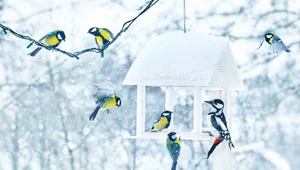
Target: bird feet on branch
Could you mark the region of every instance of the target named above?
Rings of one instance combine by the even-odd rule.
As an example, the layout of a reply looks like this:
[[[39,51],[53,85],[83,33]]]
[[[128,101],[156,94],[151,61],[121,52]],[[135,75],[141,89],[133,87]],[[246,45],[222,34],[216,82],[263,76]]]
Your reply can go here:
[[[214,137],[214,135],[210,132],[212,131],[207,130],[203,130],[203,133],[207,133],[209,136]]]
[[[111,114],[112,113],[108,110],[105,110],[106,115],[107,114]]]

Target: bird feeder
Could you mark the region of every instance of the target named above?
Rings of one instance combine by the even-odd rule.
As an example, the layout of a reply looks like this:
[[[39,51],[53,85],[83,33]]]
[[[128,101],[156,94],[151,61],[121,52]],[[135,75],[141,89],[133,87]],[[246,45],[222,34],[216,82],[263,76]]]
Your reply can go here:
[[[203,33],[193,32],[182,33],[184,32],[172,32],[155,37],[149,41],[139,53],[134,61],[123,82],[124,85],[137,85],[137,91],[136,127],[136,135],[131,138],[162,139],[166,138],[167,132],[159,132],[157,133],[145,131],[145,99],[147,86],[162,87],[166,88],[165,95],[165,109],[173,111],[173,106],[172,99],[174,90],[181,89],[192,90],[194,98],[193,119],[193,130],[189,132],[178,132],[181,139],[190,140],[198,140],[211,139],[207,133],[203,133],[202,108],[204,90],[217,90],[222,92],[222,99],[225,103],[225,111],[229,127],[231,123],[231,116],[229,111],[230,101],[229,95],[231,90],[237,90],[244,89],[244,84],[239,74],[237,66],[228,42],[222,38]],[[174,113],[172,119],[178,114]]]

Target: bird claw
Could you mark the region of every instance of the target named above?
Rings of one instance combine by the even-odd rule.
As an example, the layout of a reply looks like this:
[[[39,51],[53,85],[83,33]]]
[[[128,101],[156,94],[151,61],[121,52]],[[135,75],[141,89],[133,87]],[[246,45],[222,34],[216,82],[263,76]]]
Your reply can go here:
[[[111,114],[112,113],[108,110],[105,110],[106,115],[107,114]]]
[[[214,135],[208,130],[204,130],[203,133],[207,133],[209,136],[214,137]]]

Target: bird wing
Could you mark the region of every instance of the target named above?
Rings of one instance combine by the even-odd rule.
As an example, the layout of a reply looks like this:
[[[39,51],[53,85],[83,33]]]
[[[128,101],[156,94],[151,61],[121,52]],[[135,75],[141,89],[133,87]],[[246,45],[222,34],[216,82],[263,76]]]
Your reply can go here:
[[[228,141],[228,145],[230,149],[233,148],[234,148],[234,146],[232,142],[230,132],[228,131],[224,131],[220,133],[222,139],[226,139],[224,140]]]
[[[54,32],[51,32],[45,35],[41,38],[37,41],[40,42],[41,42],[45,39],[49,37],[54,36],[56,35],[56,31],[52,31]],[[32,46],[33,44],[33,42],[32,42],[26,47],[28,48]]]
[[[55,36],[56,35],[56,31],[52,31],[54,32],[51,32],[43,36],[39,41],[41,41],[49,37]]]
[[[100,102],[100,100],[105,98],[106,97],[111,96],[115,96],[115,92],[111,90],[109,90],[99,85],[93,84],[91,87],[91,92],[94,99],[96,103]]]
[[[276,35],[274,35],[273,38],[273,42],[271,43],[276,43],[280,41],[283,41]]]
[[[224,130],[220,124],[218,124],[222,121],[217,121],[217,120],[215,116],[211,116],[211,122],[213,127],[220,132],[220,131],[224,131]]]
[[[100,36],[101,35],[107,40],[114,39],[114,35],[113,34],[109,29],[105,28],[101,28],[99,32],[100,32]]]
[[[270,46],[273,51],[277,53],[282,52],[280,51],[285,51],[290,52],[290,51],[285,45],[282,41],[283,40],[277,40],[279,41],[272,43],[274,44],[270,44],[272,45]]]
[[[180,145],[178,143],[174,142],[171,144],[171,146],[169,152],[173,161],[177,161],[180,153]]]
[[[220,118],[226,129],[225,130],[228,130],[227,122],[224,114],[220,117],[222,118]],[[222,128],[224,129],[224,127]]]

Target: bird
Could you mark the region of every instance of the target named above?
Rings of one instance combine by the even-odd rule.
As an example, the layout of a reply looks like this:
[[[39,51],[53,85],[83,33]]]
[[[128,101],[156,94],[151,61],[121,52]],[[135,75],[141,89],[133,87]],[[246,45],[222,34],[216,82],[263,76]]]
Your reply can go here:
[[[210,149],[208,153],[207,158],[208,159],[209,157],[213,152],[216,147],[224,140],[228,141],[228,145],[230,149],[233,148],[234,148],[234,146],[232,142],[230,133],[228,128],[227,123],[224,112],[223,113],[224,106],[224,102],[220,99],[216,99],[209,101],[205,101],[205,102],[211,105],[215,110],[216,111],[208,113],[208,115],[211,115],[210,119],[213,127],[217,132],[218,134],[214,141],[214,142]]]
[[[171,122],[171,116],[173,112],[169,111],[170,110],[166,110],[162,112],[160,116],[153,125],[151,129],[152,132],[162,131],[163,129],[167,129],[169,126]]]
[[[272,50],[272,52],[276,54],[282,51],[286,51],[288,53],[292,52],[285,46],[285,45],[281,39],[276,35],[270,32],[269,32],[265,34],[264,35],[264,39],[261,43],[259,47],[256,49],[259,49],[262,45],[265,40],[269,45],[270,43],[270,46]]]
[[[176,170],[177,161],[180,154],[181,148],[181,141],[180,136],[178,139],[176,136],[177,133],[175,132],[171,132],[169,133],[168,133],[166,142],[166,146],[172,159],[172,165],[171,170]]]
[[[104,46],[109,43],[111,39],[114,39],[114,35],[113,34],[110,30],[106,28],[93,27],[89,29],[88,32],[89,33],[95,36],[95,41],[97,46],[101,53],[101,57],[103,58],[104,57],[103,46]]]
[[[66,37],[64,31],[59,30],[55,30],[51,32],[42,37],[39,41],[40,42],[47,46],[54,48],[55,48],[62,42],[60,41],[65,41]],[[29,55],[33,57],[37,55],[37,53],[43,48],[41,47],[37,47],[37,48],[28,54]],[[33,42],[32,42],[26,47],[28,48],[32,46],[33,44]]]
[[[115,92],[114,92],[107,95],[97,95],[97,93],[92,96],[95,98],[95,102],[97,105],[97,106],[89,117],[89,121],[93,121],[96,117],[100,109],[106,112],[106,113],[110,113],[109,109],[110,109],[116,106],[120,107],[121,105],[121,98],[117,96]]]

